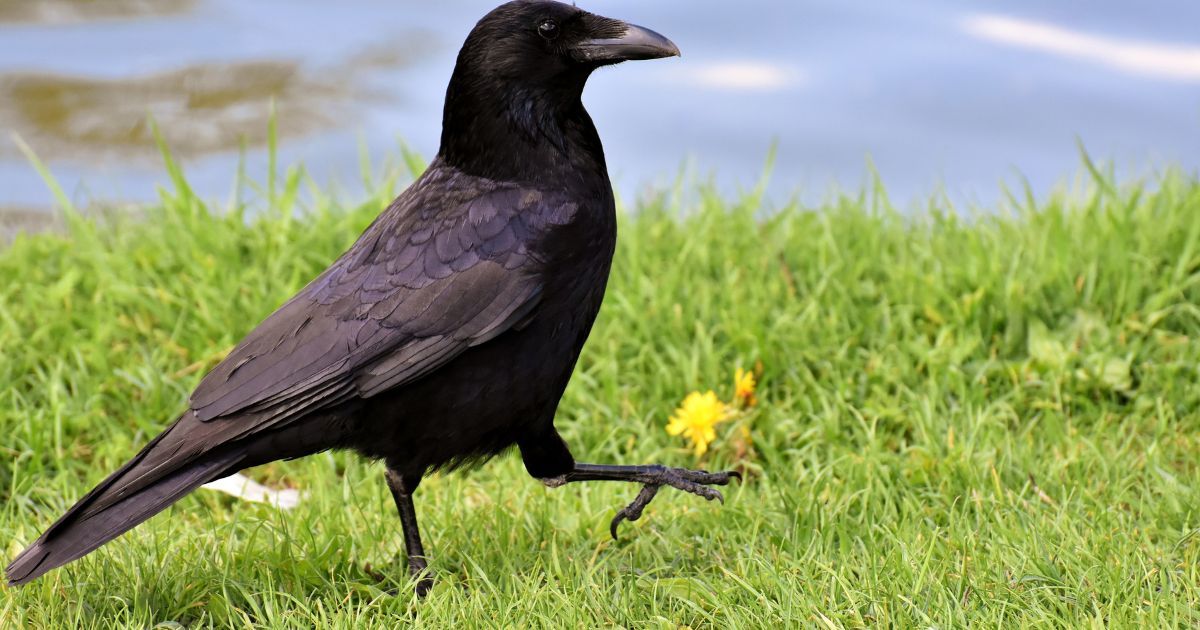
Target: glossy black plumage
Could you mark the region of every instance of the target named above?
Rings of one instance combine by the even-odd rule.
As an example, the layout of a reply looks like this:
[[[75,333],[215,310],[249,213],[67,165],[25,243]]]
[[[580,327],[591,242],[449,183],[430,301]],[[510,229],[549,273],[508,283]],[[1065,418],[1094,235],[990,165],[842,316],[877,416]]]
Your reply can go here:
[[[196,388],[187,411],[138,455],[87,495],[7,568],[9,581],[19,584],[81,556],[156,513],[199,485],[249,466],[344,447],[384,461],[403,522],[414,573],[425,567],[410,494],[428,470],[481,460],[518,444],[530,474],[553,485],[584,479],[626,479],[653,485],[673,485],[712,499],[715,492],[683,484],[728,482],[728,478],[682,477],[658,469],[578,466],[553,428],[553,415],[602,301],[617,236],[614,204],[600,140],[580,100],[584,83],[594,68],[622,60],[677,55],[673,44],[653,32],[552,2],[511,2],[493,11],[474,28],[462,50],[447,92],[441,149],[425,173],[397,198],[336,262],[252,331]]]

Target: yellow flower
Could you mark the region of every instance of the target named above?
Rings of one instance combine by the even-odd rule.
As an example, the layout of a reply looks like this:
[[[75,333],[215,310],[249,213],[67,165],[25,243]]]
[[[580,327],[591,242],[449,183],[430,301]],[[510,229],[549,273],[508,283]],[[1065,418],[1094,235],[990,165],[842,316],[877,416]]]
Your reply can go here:
[[[666,429],[669,434],[675,436],[681,435],[691,440],[695,454],[698,458],[706,452],[710,443],[714,441],[716,436],[714,426],[728,418],[729,410],[726,404],[717,398],[716,394],[711,390],[703,394],[696,392],[688,394],[667,425]]]
[[[756,405],[757,401],[755,394],[755,390],[757,385],[753,372],[739,368],[735,371],[734,381],[735,389],[735,400],[745,407],[751,407]]]

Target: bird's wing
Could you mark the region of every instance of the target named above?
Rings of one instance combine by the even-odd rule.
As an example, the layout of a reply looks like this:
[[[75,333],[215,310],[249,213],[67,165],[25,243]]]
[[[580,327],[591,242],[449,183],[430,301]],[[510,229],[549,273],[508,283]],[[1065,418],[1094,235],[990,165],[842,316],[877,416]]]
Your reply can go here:
[[[367,398],[423,377],[470,347],[487,341],[531,318],[543,290],[532,247],[545,232],[570,220],[576,205],[557,196],[478,180],[463,182],[464,175],[426,174],[397,200],[334,265],[252,331],[200,384],[191,397],[191,412],[203,422],[231,416],[254,415],[255,431],[355,397]]]

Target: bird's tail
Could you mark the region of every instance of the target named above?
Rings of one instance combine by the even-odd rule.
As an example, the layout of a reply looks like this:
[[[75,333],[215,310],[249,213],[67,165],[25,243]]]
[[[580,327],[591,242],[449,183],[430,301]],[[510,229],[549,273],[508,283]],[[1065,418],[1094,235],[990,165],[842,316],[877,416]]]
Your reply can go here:
[[[202,452],[189,450],[176,431],[183,419],[159,435],[136,456],[85,496],[33,543],[16,557],[5,571],[10,585],[24,584],[53,569],[85,555],[163,510],[202,484],[231,474],[242,468],[246,458],[245,448],[229,445]]]

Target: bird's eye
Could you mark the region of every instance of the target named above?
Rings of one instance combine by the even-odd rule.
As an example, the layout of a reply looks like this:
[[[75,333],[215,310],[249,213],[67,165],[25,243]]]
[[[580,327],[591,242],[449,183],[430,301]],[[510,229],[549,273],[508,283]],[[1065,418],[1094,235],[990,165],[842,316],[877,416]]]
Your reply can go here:
[[[551,19],[545,19],[539,23],[537,29],[539,34],[544,38],[548,40],[554,40],[559,34],[559,28],[557,22]]]

